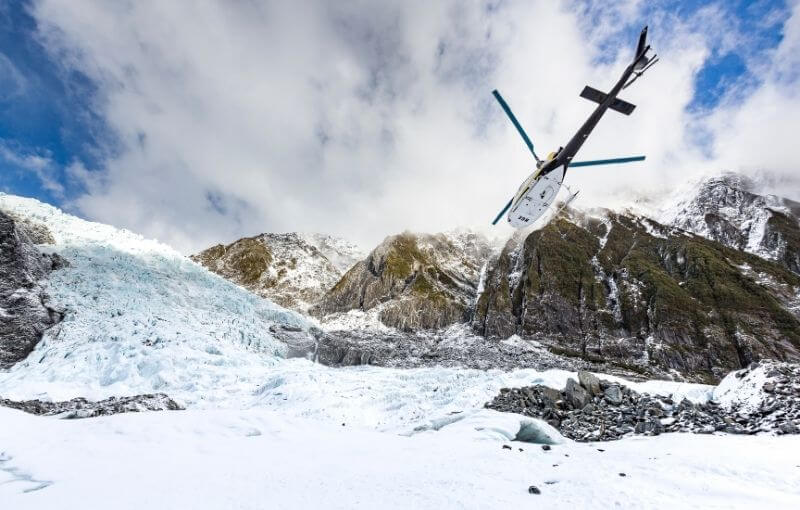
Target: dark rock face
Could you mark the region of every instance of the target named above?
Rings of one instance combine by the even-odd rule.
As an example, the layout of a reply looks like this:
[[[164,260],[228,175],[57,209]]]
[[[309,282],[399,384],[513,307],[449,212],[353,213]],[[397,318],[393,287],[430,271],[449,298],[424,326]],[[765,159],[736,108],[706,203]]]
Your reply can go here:
[[[512,412],[543,419],[556,428],[566,437],[578,441],[602,441],[618,439],[629,434],[657,435],[668,432],[754,434],[758,433],[793,434],[800,432],[800,365],[767,360],[764,364],[769,381],[764,384],[763,391],[768,394],[755,407],[744,402],[738,402],[726,407],[712,401],[696,404],[684,399],[676,403],[671,396],[652,396],[635,392],[624,386],[602,380],[598,382],[603,393],[587,399],[590,389],[570,379],[562,392],[541,385],[511,389],[505,388],[485,407],[505,412]],[[750,369],[745,369],[735,375],[743,378]]]
[[[469,320],[478,282],[481,265],[488,256],[489,248],[485,240],[473,234],[458,236],[438,235],[419,235],[406,233],[390,237],[372,251],[366,259],[356,264],[322,299],[317,306],[311,309],[311,313],[318,316],[353,310],[366,311],[380,306],[379,318],[385,325],[408,331],[437,329]]]
[[[165,394],[159,393],[155,394],[146,394],[127,397],[112,397],[99,401],[92,402],[84,398],[76,398],[68,401],[56,402],[47,402],[38,400],[18,401],[13,401],[5,399],[0,399],[0,405],[21,410],[28,413],[39,415],[59,415],[63,418],[71,419],[76,418],[86,418],[131,412],[170,410],[180,410],[185,409]]]
[[[0,368],[7,367],[25,358],[33,349],[40,340],[45,330],[57,324],[62,318],[61,312],[46,304],[46,296],[37,282],[52,270],[62,267],[66,262],[58,256],[41,253],[36,247],[25,229],[20,227],[11,217],[0,211]],[[46,233],[39,228],[36,234],[40,240]]]
[[[473,324],[477,332],[491,338],[504,338],[514,333],[549,344],[556,352],[674,370],[701,380],[717,380],[724,374],[760,358],[800,359],[800,319],[787,308],[786,301],[800,292],[800,278],[778,264],[642,218],[608,213],[606,218],[560,217],[526,237],[525,241],[511,240],[489,268],[485,292],[478,298]],[[763,283],[768,278],[774,285]]]

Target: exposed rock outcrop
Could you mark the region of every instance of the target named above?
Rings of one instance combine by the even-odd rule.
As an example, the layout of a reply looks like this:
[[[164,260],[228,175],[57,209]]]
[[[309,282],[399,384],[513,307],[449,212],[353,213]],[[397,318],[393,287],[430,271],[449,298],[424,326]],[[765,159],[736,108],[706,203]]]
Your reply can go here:
[[[800,434],[800,365],[765,360],[760,364],[754,364],[747,369],[732,373],[720,387],[725,389],[719,400],[695,403],[684,398],[677,402],[672,396],[640,394],[620,384],[579,375],[580,383],[570,378],[564,390],[560,391],[541,385],[513,389],[505,388],[485,407],[495,410],[520,414],[544,419],[566,437],[579,441],[604,441],[617,439],[630,434],[658,435],[667,432],[754,434],[761,433]],[[748,378],[752,372],[758,382],[754,388]]]
[[[800,359],[800,321],[785,305],[785,301],[800,293],[800,278],[776,263],[640,217],[607,212],[599,217],[561,215],[520,242],[512,239],[489,268],[485,291],[479,298],[473,324],[479,333],[491,338],[504,338],[514,333],[546,342],[558,351],[586,357],[596,357],[645,366],[654,364],[665,370],[675,370],[702,380],[717,380],[724,374],[761,358]]]
[[[0,368],[7,367],[25,358],[34,348],[41,338],[45,330],[57,324],[62,319],[62,313],[49,304],[39,281],[51,271],[64,265],[65,261],[56,255],[42,253],[35,245],[29,232],[39,241],[47,242],[48,238],[52,239],[44,226],[19,224],[10,216],[0,210]]]
[[[16,401],[5,399],[0,399],[0,405],[21,410],[28,413],[39,415],[59,415],[63,418],[71,419],[76,418],[86,418],[131,412],[171,410],[183,410],[182,406],[163,393],[130,396],[126,397],[112,397],[98,401],[92,401],[79,397],[68,401],[52,402],[38,400]]]
[[[491,251],[488,243],[483,237],[473,233],[422,235],[403,233],[388,238],[371,252],[368,257],[350,269],[310,312],[319,316],[352,310],[369,310],[380,306],[379,320],[385,325],[407,331],[442,328],[455,323],[469,321],[480,277],[481,268]]]

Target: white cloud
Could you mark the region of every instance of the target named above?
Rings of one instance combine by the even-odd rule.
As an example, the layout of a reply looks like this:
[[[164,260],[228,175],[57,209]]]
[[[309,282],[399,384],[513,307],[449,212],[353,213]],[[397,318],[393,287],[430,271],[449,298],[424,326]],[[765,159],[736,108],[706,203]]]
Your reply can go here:
[[[48,153],[44,155],[22,149],[22,148],[10,145],[0,138],[0,158],[16,169],[31,173],[40,181],[42,188],[53,193],[53,195],[60,198],[64,196],[64,186],[59,182],[58,175],[58,166],[52,159]]]
[[[87,191],[73,203],[84,215],[162,239],[189,253],[214,243],[264,231],[325,231],[370,244],[399,230],[445,230],[460,225],[486,225],[533,167],[530,155],[489,94],[494,87],[501,89],[543,155],[566,142],[593,107],[577,95],[585,84],[608,89],[630,58],[635,40],[625,41],[618,52],[598,63],[596,43],[620,32],[619,17],[636,14],[642,2],[628,2],[589,23],[587,12],[567,3],[514,1],[506,2],[194,2],[190,8],[180,2],[83,2],[78,10],[67,0],[39,0],[34,9],[43,43],[65,65],[85,72],[99,87],[94,107],[118,136],[122,146],[100,171],[71,170]],[[624,95],[639,107],[630,118],[610,111],[582,150],[581,159],[644,153],[649,157],[645,165],[576,169],[568,176],[587,204],[608,205],[619,187],[652,190],[671,186],[695,174],[739,157],[750,134],[747,119],[737,117],[739,111],[760,111],[757,102],[788,101],[797,109],[796,98],[770,91],[771,78],[744,105],[700,117],[684,111],[693,96],[693,77],[708,56],[711,39],[720,38],[719,25],[700,32],[698,20],[679,20],[666,12],[652,21],[650,33],[663,61]],[[698,133],[711,133],[715,142],[711,159],[694,140]],[[786,122],[791,111],[780,104],[771,107]],[[798,159],[791,153],[775,155],[784,166]],[[769,128],[761,130],[759,142],[769,143]]]
[[[13,100],[23,94],[27,87],[27,80],[14,64],[4,53],[0,52],[0,102]]]

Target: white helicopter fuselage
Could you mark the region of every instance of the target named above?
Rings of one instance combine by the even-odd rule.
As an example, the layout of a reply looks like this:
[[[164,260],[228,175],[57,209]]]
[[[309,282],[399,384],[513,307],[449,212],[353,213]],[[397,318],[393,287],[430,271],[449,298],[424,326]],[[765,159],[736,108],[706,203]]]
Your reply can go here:
[[[522,228],[533,224],[554,202],[563,183],[565,170],[562,166],[552,170],[545,175],[541,175],[541,168],[537,168],[520,186],[512,202],[507,219],[510,225],[515,228]]]

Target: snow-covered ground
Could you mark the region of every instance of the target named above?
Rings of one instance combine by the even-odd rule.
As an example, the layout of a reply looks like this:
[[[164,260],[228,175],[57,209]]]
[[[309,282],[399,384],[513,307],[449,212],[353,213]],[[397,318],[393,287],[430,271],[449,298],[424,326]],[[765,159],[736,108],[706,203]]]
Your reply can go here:
[[[48,227],[56,244],[42,247],[68,260],[69,267],[54,272],[45,283],[52,304],[66,309],[65,321],[50,331],[27,359],[0,374],[0,396],[17,400],[35,398],[58,400],[81,396],[93,399],[162,391],[186,405],[189,411],[132,414],[82,420],[35,417],[0,407],[0,508],[516,508],[539,505],[549,508],[629,508],[748,507],[793,508],[800,503],[799,437],[674,436],[633,438],[597,446],[570,443],[538,420],[481,409],[503,387],[543,384],[560,389],[574,373],[561,370],[477,370],[439,367],[407,369],[369,367],[329,368],[301,358],[287,359],[288,347],[270,332],[270,327],[310,328],[310,321],[221,279],[167,247],[123,230],[80,220],[37,201],[0,194],[0,208]],[[650,380],[626,385],[639,392],[672,394],[674,399],[709,400],[712,386]],[[517,441],[509,452],[500,445],[521,438],[559,444],[547,453],[538,446]],[[350,317],[342,323],[371,323],[371,317]],[[733,384],[724,395],[747,395]],[[528,485],[537,485],[541,495],[527,494]]]
[[[704,508],[791,509],[800,506],[799,436],[770,437],[711,436],[674,434],[651,438],[638,437],[600,445],[563,443],[546,452],[537,445],[507,440],[519,425],[512,415],[485,414],[452,425],[408,437],[305,419],[292,419],[272,411],[185,411],[132,414],[73,421],[34,417],[0,407],[0,499],[2,507],[16,510],[48,508],[72,509],[211,508],[261,509],[266,508],[568,508]],[[541,494],[528,494],[530,485],[540,488]]]

